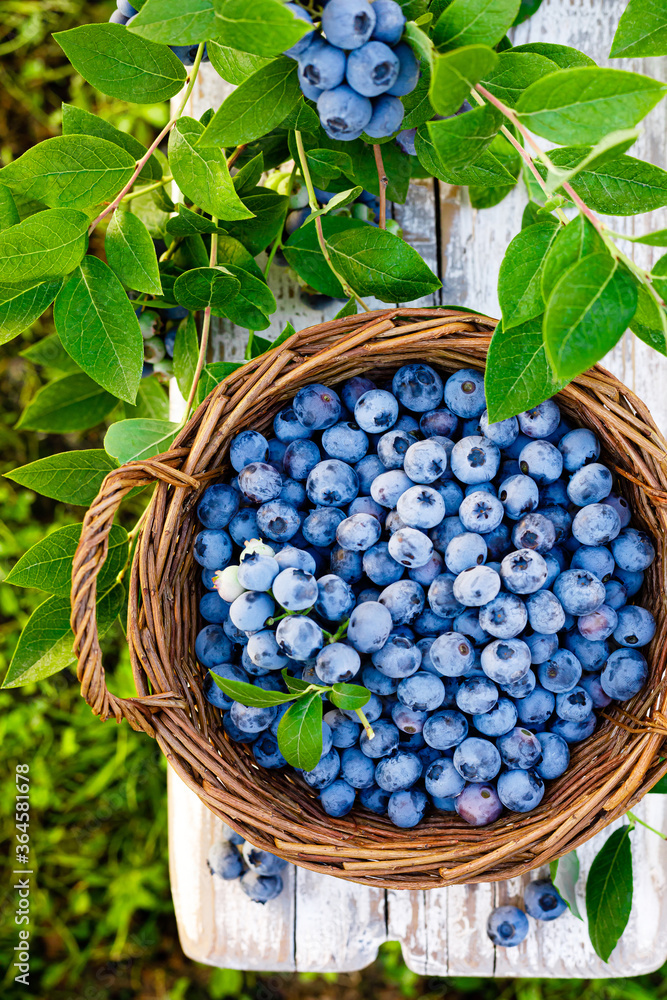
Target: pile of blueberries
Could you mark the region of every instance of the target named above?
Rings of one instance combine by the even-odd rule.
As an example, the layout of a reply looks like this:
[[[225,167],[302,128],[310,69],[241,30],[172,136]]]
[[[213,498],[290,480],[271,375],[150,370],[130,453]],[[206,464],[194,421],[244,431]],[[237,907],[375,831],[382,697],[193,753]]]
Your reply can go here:
[[[587,739],[596,729],[596,711],[638,694],[648,678],[647,662],[640,651],[655,635],[652,613],[631,602],[656,554],[650,536],[630,525],[629,503],[613,489],[613,473],[599,460],[601,443],[589,429],[572,426],[553,399],[500,423],[489,423],[481,372],[459,369],[444,382],[434,368],[418,363],[399,368],[387,389],[356,375],[336,390],[320,384],[306,385],[274,419],[272,438],[244,429],[231,442],[229,458],[236,476],[208,488],[197,506],[203,529],[196,537],[193,556],[202,568],[201,616],[208,623],[197,636],[195,653],[203,669],[274,691],[286,691],[281,670],[315,684],[360,683],[371,693],[363,710],[375,733],[371,739],[354,712],[325,706],[322,758],[304,777],[329,815],[344,816],[356,802],[402,827],[417,826],[429,808],[457,813],[472,826],[492,823],[507,809],[523,813],[539,805],[547,782],[567,771],[571,744]],[[230,739],[250,744],[257,764],[271,769],[287,766],[277,742],[277,727],[286,706],[258,708],[230,700],[208,674],[204,689],[208,701],[222,709],[222,726]]]
[[[214,843],[207,859],[207,864],[211,874],[228,881],[239,879],[242,890],[251,901],[264,904],[280,895],[283,890],[283,881],[281,873],[287,868],[288,862],[268,852],[254,847],[229,827],[224,825],[221,837]]]
[[[525,910],[513,905],[500,906],[493,910],[487,921],[487,934],[495,946],[512,947],[519,945],[527,936],[529,929],[529,922],[526,915],[543,922],[550,922],[561,916],[567,910],[567,905],[549,878],[535,880],[529,883],[525,890],[523,899]]]
[[[404,115],[404,108],[400,98],[415,90],[420,74],[419,64],[410,46],[402,40],[406,19],[401,7],[395,0],[327,0],[321,15],[320,31],[314,30],[305,35],[284,54],[297,60],[300,86],[305,96],[316,103],[323,129],[330,138],[346,141],[357,139],[364,133],[371,138],[380,139],[391,136],[400,128]],[[286,3],[287,8],[298,18],[313,24],[312,16],[296,3]]]
[[[109,22],[124,25],[129,24],[139,11],[127,0],[116,0],[116,9],[109,18]],[[197,53],[198,44],[191,45],[169,46],[184,65],[189,66],[193,64]],[[209,58],[205,46],[202,62],[208,62]]]

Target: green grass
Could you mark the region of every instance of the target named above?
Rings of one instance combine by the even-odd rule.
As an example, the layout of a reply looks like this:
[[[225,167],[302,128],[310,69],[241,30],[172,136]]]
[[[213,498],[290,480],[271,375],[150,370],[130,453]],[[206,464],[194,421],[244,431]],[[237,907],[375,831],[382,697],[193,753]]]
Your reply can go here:
[[[225,1000],[296,1000],[317,997],[323,1000],[395,1000],[403,997],[490,1000],[660,1000],[667,997],[667,970],[640,979],[603,982],[422,978],[406,969],[398,944],[384,945],[377,962],[362,972],[337,976],[259,974],[213,969],[190,962],[180,950],[169,888],[166,829],[165,760],[151,739],[111,722],[101,723],[81,700],[74,672],[69,669],[42,683],[0,693],[0,742],[3,765],[0,780],[0,837],[3,859],[14,851],[14,766],[29,763],[32,781],[31,854],[37,875],[32,898],[32,977],[29,989],[12,982],[17,929],[13,922],[14,895],[8,870],[3,874],[0,938],[0,992],[4,1000],[22,1000],[26,997],[54,1000]],[[165,119],[165,107],[130,109],[93,93],[68,66],[49,32],[108,17],[112,4],[69,0],[4,0],[0,31],[0,157],[5,164],[38,141],[59,131],[60,101],[67,100],[100,113],[145,141]],[[21,591],[2,582],[15,560],[46,532],[81,519],[82,510],[47,500],[0,478],[0,675],[4,673],[20,630],[41,597],[35,591]],[[14,429],[19,412],[43,376],[10,345],[0,349],[0,474],[45,454],[65,450],[76,439],[30,434]],[[104,642],[109,686],[118,695],[135,693],[122,634],[117,633]],[[34,340],[50,332],[48,317],[32,330]],[[84,435],[85,447],[100,447],[97,431]],[[129,508],[128,525],[137,512]]]

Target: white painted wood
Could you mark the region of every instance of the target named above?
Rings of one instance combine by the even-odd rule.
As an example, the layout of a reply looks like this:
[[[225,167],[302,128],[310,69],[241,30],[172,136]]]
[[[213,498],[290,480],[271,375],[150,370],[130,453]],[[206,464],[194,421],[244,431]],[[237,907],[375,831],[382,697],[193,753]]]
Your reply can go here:
[[[495,949],[486,935],[486,918],[496,904],[520,901],[521,889],[529,878],[421,892],[372,890],[298,868],[281,897],[263,907],[249,903],[236,885],[210,876],[205,860],[221,824],[171,770],[168,783],[171,882],[183,950],[194,960],[225,967],[287,971],[351,971],[369,965],[383,940],[400,940],[407,965],[418,974],[430,975],[600,978],[637,975],[657,969],[667,957],[667,844],[640,826],[631,836],[635,871],[635,899],[628,929],[607,966],[594,955],[584,925],[569,914],[550,925],[532,921],[527,942],[515,949]],[[419,305],[457,304],[498,316],[497,274],[506,246],[518,231],[526,197],[521,184],[501,205],[482,211],[471,211],[466,190],[417,180],[413,182],[406,205],[392,207],[406,237],[443,281],[442,290],[419,301]],[[628,60],[608,62],[607,55],[624,0],[545,0],[536,16],[514,31],[515,43],[543,40],[572,45],[590,54],[597,62],[665,78],[667,60]],[[666,361],[628,334],[604,362],[647,402],[662,429],[667,429]],[[279,308],[264,336],[273,339],[289,319],[297,329],[313,325],[336,314],[338,303],[321,313],[304,304],[289,271],[274,266],[269,280]],[[667,101],[648,117],[644,134],[630,153],[657,163],[664,161]],[[187,111],[196,117],[219,104],[228,89],[208,66],[203,72]],[[242,360],[247,333],[222,321],[213,329],[212,359]],[[667,209],[644,216],[605,220],[615,231],[636,235],[667,226]],[[646,796],[635,813],[657,828],[667,832],[667,796]],[[613,827],[579,849],[583,877]],[[663,251],[624,243],[623,248],[641,267],[648,267]],[[181,418],[183,402],[174,384],[171,391],[171,419]],[[584,877],[577,891],[583,894]]]

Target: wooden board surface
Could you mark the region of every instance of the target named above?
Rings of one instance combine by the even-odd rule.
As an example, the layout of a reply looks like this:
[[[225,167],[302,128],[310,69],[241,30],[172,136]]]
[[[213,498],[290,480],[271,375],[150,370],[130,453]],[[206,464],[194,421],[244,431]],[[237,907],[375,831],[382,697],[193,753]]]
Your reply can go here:
[[[553,924],[532,923],[527,941],[516,949],[494,949],[485,933],[486,918],[494,906],[519,900],[526,879],[421,892],[373,890],[300,869],[290,870],[282,896],[263,907],[248,902],[237,885],[211,876],[205,860],[221,824],[171,771],[169,775],[169,825],[171,882],[182,946],[191,959],[224,967],[279,971],[350,971],[370,964],[383,940],[400,940],[408,967],[426,975],[469,975],[583,977],[630,976],[654,970],[667,958],[667,845],[641,826],[634,831],[635,901],[627,930],[607,966],[594,955],[583,924],[568,914]],[[479,212],[470,209],[466,190],[424,181],[413,183],[407,205],[392,208],[408,240],[442,279],[443,289],[419,302],[424,305],[457,304],[498,316],[496,287],[498,270],[507,245],[518,230],[526,197],[521,185],[497,207]],[[514,42],[553,41],[578,47],[604,66],[615,27],[626,0],[545,0],[535,17],[515,30]],[[628,334],[607,358],[605,364],[647,402],[661,428],[667,431],[667,361]],[[288,320],[299,329],[335,315],[338,303],[318,312],[304,304],[288,271],[275,267],[270,280],[280,308],[264,336],[275,337]],[[645,121],[643,134],[630,154],[664,165],[667,128],[667,102],[660,104]],[[205,67],[187,112],[197,117],[224,98],[226,88],[210,67]],[[214,359],[241,360],[248,333],[222,321],[213,338]],[[641,216],[606,220],[615,231],[633,236],[667,226],[666,209]],[[635,812],[652,825],[667,832],[667,796],[647,796]],[[615,60],[611,65],[667,79],[667,60]],[[664,251],[625,242],[621,248],[644,268]],[[584,875],[612,827],[579,850]],[[173,416],[178,416],[178,391],[172,392]]]

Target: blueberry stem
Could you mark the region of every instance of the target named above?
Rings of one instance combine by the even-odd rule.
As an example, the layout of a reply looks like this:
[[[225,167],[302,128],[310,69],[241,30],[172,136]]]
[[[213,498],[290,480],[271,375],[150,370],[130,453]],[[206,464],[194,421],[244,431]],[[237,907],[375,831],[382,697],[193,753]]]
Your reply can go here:
[[[378,174],[379,188],[379,227],[386,230],[386,191],[388,183],[388,179],[384,167],[381,146],[378,144],[373,144],[374,156]]]
[[[89,236],[93,232],[97,225],[108,215],[113,213],[134,184],[141,171],[161,142],[170,131],[182,114],[192,93],[204,52],[205,43],[201,42],[198,47],[194,63],[190,73],[183,98],[176,113],[169,121],[143,155],[136,163],[133,174],[117,196],[92,222],[88,230]]]
[[[370,311],[365,302],[337,271],[333,265],[326,244],[322,227],[321,218],[318,214],[315,218],[315,223],[319,246],[327,264],[341,285],[347,297],[353,297],[366,313]],[[298,152],[301,170],[309,197],[309,205],[314,213],[319,212],[319,207],[308,165],[306,154],[301,133],[298,129],[294,133]]]
[[[628,811],[626,815],[633,825],[638,824],[643,826],[664,840],[667,840],[667,836],[636,816],[632,811]]]
[[[232,167],[245,150],[247,146],[247,142],[242,144],[238,145],[234,151],[227,160],[227,166],[229,170]]]
[[[361,708],[357,708],[355,711],[360,720],[363,727],[369,739],[369,740],[374,738],[375,734],[373,729],[365,714]]]
[[[199,355],[196,368],[186,406],[183,422],[187,421],[190,412],[194,401],[199,380],[206,361],[211,319],[211,305],[205,308],[203,317]],[[214,232],[211,236],[210,251],[210,266],[214,267],[217,263],[218,241],[218,234]],[[218,219],[212,216],[212,222],[217,226]]]
[[[264,278],[267,279],[277,250],[282,247],[282,238],[284,226],[290,210],[289,203],[297,170],[297,166],[295,162],[291,173],[287,188],[287,203],[284,215],[283,223],[278,234],[275,239],[271,248],[264,271]]]
[[[143,187],[139,188],[124,196],[122,200],[126,203],[135,198],[144,195],[162,187],[169,183],[174,179],[172,174],[168,174],[162,178],[162,179]]]
[[[334,634],[326,633],[329,637],[327,642],[332,643],[339,641],[345,634],[349,625],[349,618],[340,625],[338,629]]]

